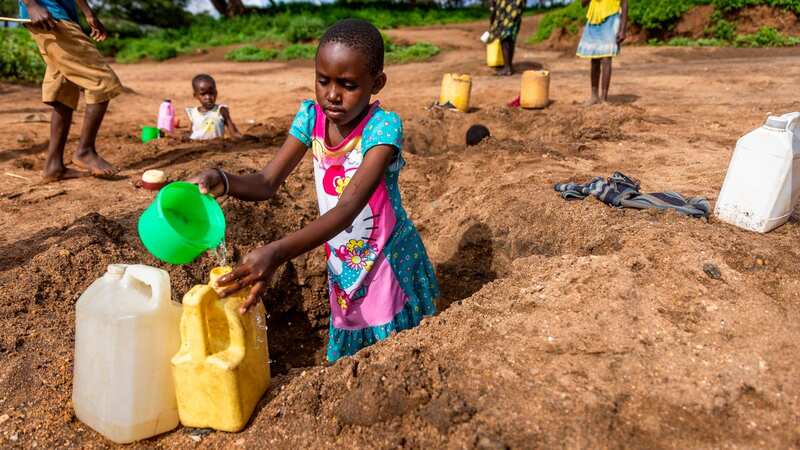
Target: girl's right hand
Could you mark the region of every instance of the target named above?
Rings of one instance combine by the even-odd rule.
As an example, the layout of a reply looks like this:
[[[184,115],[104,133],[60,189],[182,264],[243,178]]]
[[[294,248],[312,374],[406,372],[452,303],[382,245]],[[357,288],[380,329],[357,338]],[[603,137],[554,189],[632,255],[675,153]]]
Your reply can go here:
[[[208,169],[187,180],[190,183],[198,185],[199,189],[202,194],[209,194],[215,197],[223,195],[225,188],[224,182],[218,170],[214,169]]]

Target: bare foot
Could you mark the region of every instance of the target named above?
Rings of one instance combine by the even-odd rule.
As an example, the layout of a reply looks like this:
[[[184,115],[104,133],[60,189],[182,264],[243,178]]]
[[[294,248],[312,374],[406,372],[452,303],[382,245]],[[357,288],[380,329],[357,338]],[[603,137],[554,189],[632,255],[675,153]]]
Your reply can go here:
[[[601,103],[600,97],[593,95],[590,99],[584,102],[584,105],[587,106],[591,106],[596,104]]]
[[[513,75],[513,71],[511,68],[507,67],[503,67],[503,68],[497,70],[496,73],[497,76],[509,76]]]
[[[51,168],[46,166],[42,178],[42,183],[48,183],[68,179],[83,177],[89,174],[69,168],[63,166]]]
[[[78,150],[73,157],[73,163],[81,168],[89,170],[93,176],[104,177],[112,176],[118,173],[118,169],[117,169],[102,158],[92,149],[87,150]]]

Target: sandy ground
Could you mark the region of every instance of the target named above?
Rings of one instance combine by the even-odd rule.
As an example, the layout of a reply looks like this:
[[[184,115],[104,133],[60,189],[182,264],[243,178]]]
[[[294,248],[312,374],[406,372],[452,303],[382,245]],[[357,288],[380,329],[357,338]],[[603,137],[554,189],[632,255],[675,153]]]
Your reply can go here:
[[[583,181],[618,170],[640,179],[646,191],[671,190],[716,200],[736,139],[761,123],[767,114],[799,110],[795,81],[800,75],[800,49],[763,50],[627,47],[615,62],[611,104],[586,108],[580,104],[588,95],[588,65],[568,54],[520,47],[518,69],[545,67],[552,71],[551,106],[543,111],[510,110],[504,106],[519,90],[520,77],[498,78],[482,65],[481,24],[392,31],[401,40],[432,40],[448,48],[431,62],[388,67],[389,85],[380,97],[385,107],[399,113],[406,122],[408,166],[400,180],[405,204],[422,235],[442,283],[441,313],[417,327],[328,367],[321,364],[328,315],[322,251],[313,252],[283,267],[267,297],[273,384],[247,429],[239,434],[210,433],[196,443],[185,428],[136,444],[140,447],[268,448],[787,448],[800,446],[800,373],[796,365],[800,332],[800,222],[797,218],[766,236],[749,233],[724,224],[663,213],[611,209],[592,199],[567,203],[551,189],[554,181]],[[74,418],[70,404],[75,300],[109,263],[146,263],[169,270],[177,300],[215,264],[210,255],[189,266],[167,267],[154,260],[139,244],[134,223],[154,196],[131,185],[145,168],[162,168],[176,179],[216,164],[242,173],[264,165],[274,154],[301,99],[312,97],[313,72],[311,63],[228,63],[211,53],[160,64],[114,66],[130,91],[112,103],[99,143],[100,152],[123,170],[118,180],[81,179],[46,185],[37,184],[48,136],[47,109],[39,103],[37,87],[0,85],[0,408],[0,447],[105,447],[111,444]],[[160,100],[169,97],[180,107],[191,105],[190,77],[203,71],[217,78],[221,97],[242,129],[258,138],[252,142],[185,143],[171,139],[143,146],[138,140],[139,126],[153,123]],[[275,199],[256,205],[230,200],[224,206],[229,223],[228,242],[234,258],[307,223],[317,215],[309,161],[304,161]],[[465,114],[429,110],[444,72],[472,73],[474,113]],[[489,126],[494,136],[477,147],[464,148],[464,131],[475,122]],[[78,112],[68,148],[75,150],[82,111]],[[702,269],[707,263],[718,267],[721,277],[713,280]],[[529,18],[523,33],[533,32]]]

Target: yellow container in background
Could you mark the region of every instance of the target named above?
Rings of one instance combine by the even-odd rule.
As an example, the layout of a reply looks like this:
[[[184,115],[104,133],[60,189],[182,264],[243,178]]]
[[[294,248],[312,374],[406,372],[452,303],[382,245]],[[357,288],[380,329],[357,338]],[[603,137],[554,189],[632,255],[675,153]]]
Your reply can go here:
[[[546,108],[549,104],[549,94],[550,72],[545,70],[539,71],[525,71],[522,75],[520,99],[520,107],[525,108],[533,109],[540,108]]]
[[[470,75],[446,74],[443,77],[442,86],[439,101],[439,105],[444,105],[448,102],[461,112],[468,112],[471,94],[471,88],[472,84]]]
[[[498,67],[504,65],[504,59],[502,49],[501,41],[497,39],[487,44],[486,49],[486,54],[487,66],[492,67]]]
[[[244,289],[229,297],[220,299],[215,289],[217,279],[231,270],[227,268],[213,268],[209,285],[199,285],[192,288],[183,298],[183,311],[180,324],[181,346],[178,352],[171,360],[180,421],[184,426],[234,432],[241,430],[247,423],[256,405],[266,391],[270,378],[266,329],[264,325],[265,309],[260,302],[244,315],[239,314],[238,309],[245,300],[249,290]]]

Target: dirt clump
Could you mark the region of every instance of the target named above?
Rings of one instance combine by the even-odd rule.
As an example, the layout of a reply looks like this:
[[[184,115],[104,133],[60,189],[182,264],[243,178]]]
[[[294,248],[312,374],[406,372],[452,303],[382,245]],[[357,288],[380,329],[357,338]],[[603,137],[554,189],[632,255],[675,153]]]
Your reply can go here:
[[[712,16],[715,10],[714,5],[702,5],[689,9],[680,19],[674,28],[674,35],[686,37],[693,39],[698,39],[704,37],[706,31],[710,25]]]
[[[735,14],[736,31],[741,34],[752,34],[757,32],[764,27],[771,27],[784,34],[796,35],[800,34],[797,15],[793,12],[785,9],[772,7],[767,5],[758,5],[743,8]]]

